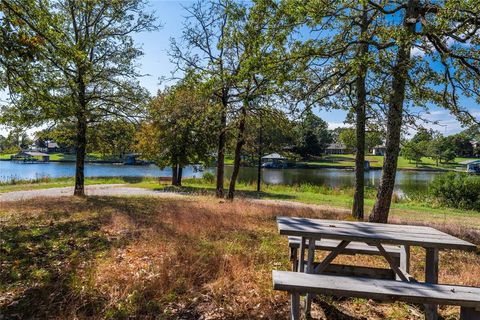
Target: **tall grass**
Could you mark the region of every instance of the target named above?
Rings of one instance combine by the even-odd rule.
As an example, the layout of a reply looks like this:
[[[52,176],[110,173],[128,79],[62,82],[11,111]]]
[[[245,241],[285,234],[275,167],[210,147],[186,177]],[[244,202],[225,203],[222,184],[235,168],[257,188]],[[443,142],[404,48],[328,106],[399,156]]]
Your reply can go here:
[[[279,236],[274,218],[279,215],[337,219],[347,218],[349,211],[279,204],[269,205],[248,201],[220,202],[208,197],[174,199],[90,197],[85,199],[71,198],[35,200],[3,204],[0,210],[2,239],[0,246],[2,261],[0,272],[0,313],[6,318],[105,319],[285,319],[290,311],[288,294],[274,292],[271,287],[271,269],[290,269],[286,237]],[[314,314],[320,315],[332,310],[361,318],[376,319],[421,319],[422,315],[415,307],[401,303],[388,305],[356,299],[331,300],[322,297],[320,305],[314,304]],[[480,257],[474,253],[449,251],[441,254],[440,282],[480,286]],[[383,259],[358,255],[337,258],[339,263],[387,267]],[[424,251],[413,249],[411,274],[421,281],[423,277]],[[459,310],[441,309],[443,318],[451,318]]]
[[[48,183],[52,181],[51,177],[47,175],[42,175],[36,174],[35,178],[29,179],[22,179],[17,176],[14,175],[5,177],[6,176],[0,177],[0,186],[28,184]],[[58,178],[54,179],[57,180]]]

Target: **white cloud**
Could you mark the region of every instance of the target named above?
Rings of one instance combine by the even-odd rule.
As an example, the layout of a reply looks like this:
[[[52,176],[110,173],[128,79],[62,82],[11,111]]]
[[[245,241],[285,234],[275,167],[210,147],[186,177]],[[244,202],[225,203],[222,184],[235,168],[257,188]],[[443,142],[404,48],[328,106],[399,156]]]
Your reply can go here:
[[[424,51],[421,49],[417,47],[413,47],[411,50],[411,55],[417,57],[421,57],[425,56],[425,51]]]
[[[351,126],[342,122],[328,122],[328,129],[332,130],[338,128],[342,128],[349,127]]]

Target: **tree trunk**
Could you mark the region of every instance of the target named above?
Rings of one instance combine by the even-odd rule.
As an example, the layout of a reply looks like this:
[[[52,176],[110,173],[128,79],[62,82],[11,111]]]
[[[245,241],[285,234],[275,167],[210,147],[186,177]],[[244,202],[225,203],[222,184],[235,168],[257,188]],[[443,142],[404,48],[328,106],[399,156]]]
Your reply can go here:
[[[83,113],[77,117],[77,126],[76,149],[76,166],[75,181],[74,196],[85,196],[84,181],[84,172],[87,140],[86,136],[87,126],[87,121],[85,116]]]
[[[216,185],[216,198],[224,198],[224,162],[225,156],[226,134],[226,129],[227,123],[226,110],[227,106],[225,100],[223,103],[220,119],[220,126],[221,126],[218,140],[217,159]]]
[[[258,155],[257,182],[257,192],[260,192],[261,190],[261,173],[262,157],[263,149],[262,151],[263,143],[263,130],[262,126],[261,115],[260,116],[260,123],[259,136]]]
[[[175,186],[178,184],[178,166],[179,165],[175,164],[173,165],[172,166],[172,179],[171,183],[174,187]]]
[[[354,201],[352,211],[352,216],[358,220],[364,220],[364,182],[365,160],[366,109],[366,102],[367,98],[366,87],[366,77],[368,69],[365,63],[362,63],[359,70],[356,80],[356,84],[357,100],[355,109],[356,117],[356,146],[355,169],[355,184]],[[368,31],[368,14],[366,6],[364,6],[362,20],[361,32],[364,36]],[[360,57],[365,57],[368,55],[369,47],[367,43],[361,45],[360,50]]]
[[[241,153],[243,146],[245,143],[245,139],[244,135],[245,129],[247,105],[243,105],[241,112],[241,117],[239,123],[238,130],[238,134],[237,141],[235,149],[234,164],[232,173],[230,181],[228,194],[227,199],[233,200],[235,191],[235,187],[240,167],[241,157]]]
[[[369,219],[370,222],[387,223],[394,188],[397,165],[400,148],[400,141],[403,113],[403,105],[405,97],[405,90],[411,55],[411,39],[404,39],[398,50],[396,64],[393,70],[392,93],[390,99],[387,117],[387,129],[386,150],[381,181],[376,197],[376,201]],[[404,20],[404,28],[409,37],[415,32],[415,28],[418,15],[418,0],[409,0],[407,6],[407,10]]]
[[[365,155],[365,141],[366,119],[365,108],[366,110],[366,100],[365,77],[359,76],[356,81],[359,86],[357,89],[357,100],[358,98],[356,109],[356,139],[357,141],[356,146],[355,169],[355,184],[354,201],[352,211],[352,216],[359,220],[363,220],[364,216],[364,187]]]
[[[80,66],[78,68],[77,86],[78,90],[78,98],[77,123],[76,152],[76,168],[75,179],[74,196],[85,196],[84,180],[84,172],[86,152],[87,142],[87,111],[86,88],[84,81],[84,68]]]
[[[183,166],[178,165],[177,183],[177,186],[182,186],[182,182],[183,170]]]

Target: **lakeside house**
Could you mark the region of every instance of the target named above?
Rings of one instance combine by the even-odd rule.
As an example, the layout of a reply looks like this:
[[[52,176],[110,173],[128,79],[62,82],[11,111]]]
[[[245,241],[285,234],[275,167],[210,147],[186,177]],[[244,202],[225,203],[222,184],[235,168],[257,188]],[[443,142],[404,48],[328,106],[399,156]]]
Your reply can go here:
[[[460,164],[463,166],[466,166],[466,172],[469,173],[476,174],[480,174],[480,160],[467,160],[459,163]]]
[[[332,144],[331,144],[325,148],[324,153],[327,154],[348,154],[353,152],[352,150],[347,148],[346,146],[341,143],[334,143]]]
[[[58,144],[58,143],[51,141],[49,142],[47,142],[47,150],[49,153],[60,152],[60,148]]]
[[[11,156],[11,160],[18,162],[25,163],[32,163],[45,162],[43,163],[49,162],[50,158],[50,155],[42,152],[34,151],[20,151],[20,152],[16,154]]]
[[[286,162],[287,158],[277,153],[273,153],[262,157],[262,168],[270,168],[277,169],[286,168],[287,166]]]
[[[287,158],[280,155],[281,154],[275,153],[273,153],[262,157],[262,162],[279,162],[287,160]]]
[[[386,146],[382,145],[379,145],[372,148],[372,154],[376,156],[384,156],[386,152]]]

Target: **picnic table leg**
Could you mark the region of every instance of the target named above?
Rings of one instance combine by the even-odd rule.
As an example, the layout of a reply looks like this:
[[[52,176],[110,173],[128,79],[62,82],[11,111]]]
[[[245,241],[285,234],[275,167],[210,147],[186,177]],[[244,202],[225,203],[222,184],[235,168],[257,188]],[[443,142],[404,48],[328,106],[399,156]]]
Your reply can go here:
[[[425,277],[425,281],[428,283],[434,283],[434,284],[438,283],[438,274],[439,254],[439,250],[436,248],[426,248],[426,254]],[[425,320],[438,320],[438,314],[437,305],[425,305]]]
[[[304,266],[305,254],[306,238],[304,237],[301,238],[300,249],[300,256],[298,262],[298,268],[299,272],[304,272]]]
[[[408,274],[410,273],[410,246],[408,245],[403,245],[401,246],[400,247],[400,256],[398,260],[398,267]],[[397,274],[396,276],[396,280],[401,280],[398,276]]]
[[[408,245],[403,245],[401,246],[400,259],[400,268],[402,268],[405,272],[410,273],[410,246]]]
[[[296,248],[291,248],[290,251],[290,259],[292,263],[292,271],[294,272],[298,272],[298,249]]]
[[[306,272],[311,274],[314,273],[314,267],[313,262],[314,264],[315,246],[315,239],[309,237],[308,242],[309,240],[308,251],[307,270]],[[309,293],[307,293],[305,299],[305,317],[307,318],[310,316],[311,306],[313,295]]]
[[[300,294],[297,292],[292,292],[291,295],[291,320],[299,320],[300,318]]]

